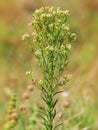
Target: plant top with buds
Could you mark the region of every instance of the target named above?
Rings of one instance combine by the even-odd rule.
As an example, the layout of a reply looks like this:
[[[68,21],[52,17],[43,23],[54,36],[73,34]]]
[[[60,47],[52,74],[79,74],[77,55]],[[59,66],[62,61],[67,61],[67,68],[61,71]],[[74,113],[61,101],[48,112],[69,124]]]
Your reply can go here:
[[[43,79],[38,82],[40,83],[38,83],[41,89],[41,96],[46,105],[45,108],[41,108],[43,112],[42,118],[43,120],[42,124],[43,124],[42,130],[56,130],[60,123],[55,125],[54,122],[54,120],[57,114],[56,107],[58,100],[54,99],[54,96],[61,92],[57,89],[61,86],[64,85],[71,80],[71,76],[69,75],[62,76],[64,70],[68,63],[68,56],[71,49],[71,47],[73,43],[76,38],[76,35],[73,33],[71,33],[69,27],[67,23],[68,13],[68,11],[63,11],[58,8],[54,7],[42,7],[34,12],[33,17],[32,23],[33,31],[33,40],[31,43],[32,49],[35,55],[42,70],[43,74]],[[25,34],[22,39],[30,42],[31,37],[27,34]]]

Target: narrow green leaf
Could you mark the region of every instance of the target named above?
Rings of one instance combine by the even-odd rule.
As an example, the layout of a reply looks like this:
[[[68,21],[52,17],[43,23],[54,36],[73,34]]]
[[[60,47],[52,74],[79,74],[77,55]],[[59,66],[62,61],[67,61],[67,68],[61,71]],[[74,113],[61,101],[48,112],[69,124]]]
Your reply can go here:
[[[52,129],[55,130],[64,123],[60,123],[56,125],[54,125],[56,126]]]
[[[58,91],[54,93],[53,96],[54,96],[64,91]]]

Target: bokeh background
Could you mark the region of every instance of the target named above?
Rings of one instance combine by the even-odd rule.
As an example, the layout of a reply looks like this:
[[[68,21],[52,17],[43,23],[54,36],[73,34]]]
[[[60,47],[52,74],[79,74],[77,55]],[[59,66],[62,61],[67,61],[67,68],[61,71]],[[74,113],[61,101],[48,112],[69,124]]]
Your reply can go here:
[[[0,130],[2,130],[2,126],[4,123],[8,105],[8,101],[12,92],[15,91],[20,98],[22,92],[25,88],[30,82],[26,77],[25,73],[27,70],[34,69],[36,77],[39,78],[40,76],[38,67],[36,63],[34,65],[34,58],[30,49],[29,46],[22,41],[21,38],[24,33],[28,31],[28,24],[32,18],[32,14],[35,10],[35,9],[39,8],[43,6],[52,6],[59,7],[62,9],[66,10],[66,9],[70,11],[70,15],[69,19],[68,19],[73,32],[77,33],[77,38],[76,42],[73,47],[69,58],[70,62],[67,68],[66,67],[66,72],[73,75],[73,79],[69,85],[67,90],[75,103],[78,104],[79,100],[75,102],[76,98],[87,100],[89,104],[92,104],[92,107],[89,108],[89,114],[93,115],[94,120],[93,125],[93,130],[98,130],[97,119],[98,121],[98,99],[97,101],[98,95],[98,0],[43,0],[0,0]],[[36,92],[35,92],[32,97],[36,97]],[[38,99],[34,99],[35,102]]]

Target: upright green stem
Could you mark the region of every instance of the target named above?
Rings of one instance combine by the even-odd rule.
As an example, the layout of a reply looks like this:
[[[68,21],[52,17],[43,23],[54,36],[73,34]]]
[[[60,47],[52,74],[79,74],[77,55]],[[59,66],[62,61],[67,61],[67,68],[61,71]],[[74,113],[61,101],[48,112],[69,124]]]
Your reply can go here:
[[[51,55],[51,62],[52,63],[48,64],[48,68],[51,67],[49,68],[51,69],[47,70],[47,75],[44,74],[44,76],[46,80],[45,83],[46,81],[46,83],[43,90],[42,88],[42,94],[43,94],[45,98],[44,97],[45,101],[46,105],[47,103],[46,112],[45,114],[44,112],[45,116],[44,114],[45,119],[44,120],[45,126],[45,130],[53,130],[54,126],[53,127],[53,122],[55,115],[54,106],[55,108],[54,104],[53,93],[54,95],[53,84],[54,77],[53,79],[54,75],[54,69],[53,65],[54,57],[54,52],[52,52]],[[43,62],[45,60],[43,56]],[[48,92],[44,91],[46,90],[46,87]],[[48,79],[48,83],[47,83],[47,79]],[[47,66],[44,67],[47,68]],[[46,86],[47,85],[46,84],[48,85]]]

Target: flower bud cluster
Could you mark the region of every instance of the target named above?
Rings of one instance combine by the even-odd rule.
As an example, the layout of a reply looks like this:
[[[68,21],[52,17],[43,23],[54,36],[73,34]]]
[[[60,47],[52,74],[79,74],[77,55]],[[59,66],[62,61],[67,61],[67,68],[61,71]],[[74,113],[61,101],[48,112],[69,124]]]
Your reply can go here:
[[[27,33],[26,33],[22,36],[22,40],[25,41],[26,41],[30,39],[30,35]]]
[[[75,34],[70,32],[70,29],[68,23],[67,25],[68,12],[67,10],[65,11],[60,10],[60,8],[52,7],[43,7],[35,11],[34,15],[33,13],[33,18],[32,25],[34,30],[33,37],[33,45],[37,45],[37,51],[35,51],[35,55],[38,60],[39,63],[42,68],[44,66],[44,69],[49,69],[51,66],[51,62],[53,59],[54,63],[54,67],[59,71],[55,73],[57,73],[62,72],[67,64],[68,62],[68,55],[71,48],[73,42],[76,38],[76,36]],[[47,66],[46,68],[45,66],[46,64]]]
[[[64,85],[69,82],[72,78],[72,75],[68,74],[69,75],[65,75],[62,80],[61,80],[59,84],[60,86]]]
[[[69,35],[69,40],[71,41],[75,41],[76,39],[76,34],[75,33],[71,33],[73,34]]]
[[[36,52],[35,50],[35,55],[38,59],[41,58],[41,53],[38,49]]]
[[[25,92],[23,93],[22,97],[24,101],[31,99],[30,98],[30,91],[31,93],[34,89],[34,86],[32,85],[28,85]],[[25,106],[25,101],[23,105],[22,103],[19,107],[19,110],[22,111],[26,110],[27,108],[26,104]]]
[[[39,80],[38,84],[39,86],[43,86],[44,83],[43,80]]]
[[[68,36],[69,39],[69,36],[72,41],[74,36],[70,34],[69,29],[69,28],[66,23],[68,14],[68,11],[63,11],[59,9],[61,8],[50,7],[52,8],[46,7],[35,11],[35,13],[33,15],[33,19],[34,19],[32,23],[33,28],[35,33],[33,42],[37,44],[39,43],[43,43],[47,44],[47,43],[51,44],[56,40],[54,39],[58,38],[58,42],[62,43]]]
[[[29,70],[31,71],[26,71],[26,76],[32,80],[33,83],[34,81],[34,76],[33,71]]]
[[[13,94],[11,97],[10,102],[9,100],[8,113],[8,121],[5,125],[4,128],[5,130],[9,130],[13,128],[16,124],[19,117],[17,112],[16,111],[16,94]]]

